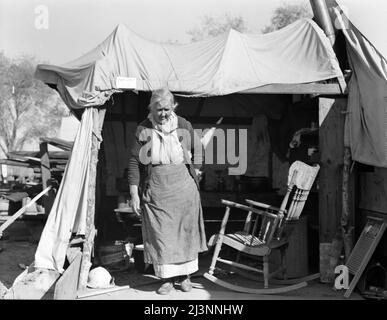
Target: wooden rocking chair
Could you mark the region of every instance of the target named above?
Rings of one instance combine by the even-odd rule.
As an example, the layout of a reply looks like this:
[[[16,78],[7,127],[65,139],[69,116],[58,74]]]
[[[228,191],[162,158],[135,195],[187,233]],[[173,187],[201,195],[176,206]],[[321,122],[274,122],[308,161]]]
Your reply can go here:
[[[300,161],[295,161],[290,167],[288,176],[287,191],[280,208],[246,199],[247,205],[240,204],[222,199],[222,203],[227,207],[221,224],[220,233],[212,236],[208,242],[209,247],[215,246],[211,264],[208,272],[204,274],[205,278],[223,287],[239,292],[258,294],[275,294],[295,290],[306,286],[308,281],[315,279],[318,275],[308,276],[302,279],[294,279],[288,280],[286,274],[285,256],[289,238],[295,223],[299,218],[304,206],[311,188],[320,168],[318,165],[310,166]],[[237,285],[221,279],[214,274],[217,262],[231,266],[232,271],[256,282],[263,279],[254,273],[263,273],[264,288],[253,288]],[[227,234],[225,232],[231,208],[239,209],[248,212],[243,231]],[[220,252],[223,244],[237,250],[237,256],[235,261],[223,259],[219,257]],[[269,256],[275,250],[279,250],[281,259],[280,266],[273,272],[269,273]],[[244,264],[240,261],[242,256],[246,258],[253,258],[254,266],[250,264]],[[282,273],[284,279],[271,279],[275,276]],[[272,284],[280,285],[280,287],[269,288],[269,279]],[[263,265],[260,269],[256,267],[259,263]],[[288,205],[288,201],[292,195],[292,200]]]

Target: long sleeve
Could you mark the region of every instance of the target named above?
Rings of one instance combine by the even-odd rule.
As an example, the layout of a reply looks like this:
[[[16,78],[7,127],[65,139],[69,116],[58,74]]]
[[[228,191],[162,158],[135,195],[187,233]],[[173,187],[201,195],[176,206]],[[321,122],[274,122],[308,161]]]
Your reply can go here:
[[[129,158],[128,167],[128,181],[129,185],[136,185],[138,186],[140,182],[140,171],[138,159],[135,159],[137,158],[132,156]]]
[[[139,133],[139,127],[136,131],[130,152],[130,154],[128,164],[128,181],[129,185],[135,185],[139,186],[140,182],[140,168],[139,153],[142,145],[141,144],[139,140],[138,131]]]

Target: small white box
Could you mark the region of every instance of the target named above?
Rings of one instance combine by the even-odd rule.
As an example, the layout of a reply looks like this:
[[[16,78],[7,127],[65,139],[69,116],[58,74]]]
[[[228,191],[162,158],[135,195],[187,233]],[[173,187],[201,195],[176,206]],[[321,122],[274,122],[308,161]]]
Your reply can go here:
[[[118,76],[120,77],[116,77],[116,88],[121,89],[136,89],[136,78],[130,77],[126,77]]]

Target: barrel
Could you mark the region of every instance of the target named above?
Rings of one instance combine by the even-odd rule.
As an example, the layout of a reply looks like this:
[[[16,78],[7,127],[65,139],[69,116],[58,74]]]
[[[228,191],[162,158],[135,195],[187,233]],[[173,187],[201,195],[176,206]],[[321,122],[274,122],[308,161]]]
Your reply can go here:
[[[289,279],[302,277],[307,276],[309,272],[308,259],[308,252],[307,229],[307,216],[301,216],[299,220],[286,222],[289,224],[287,232],[290,234],[288,239],[289,245],[286,251],[286,255],[285,260],[287,272],[287,276]],[[280,256],[278,250],[272,256],[270,262],[272,264],[271,268],[276,268],[280,263]]]
[[[129,258],[131,257],[133,248],[133,244],[123,241],[115,241],[101,244],[98,248],[98,255],[99,263],[103,266],[107,266],[105,267],[119,265],[126,266],[129,262]]]
[[[308,263],[308,250],[307,227],[307,216],[300,216],[300,219],[295,222],[293,226],[294,227],[290,236],[289,237],[289,246],[287,250],[286,258],[287,272],[288,278],[295,278],[307,276],[309,272]]]

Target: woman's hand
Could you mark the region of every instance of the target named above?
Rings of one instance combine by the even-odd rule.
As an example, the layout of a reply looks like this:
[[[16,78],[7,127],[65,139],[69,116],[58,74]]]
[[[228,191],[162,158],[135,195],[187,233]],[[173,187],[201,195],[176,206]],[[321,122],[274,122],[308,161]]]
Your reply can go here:
[[[138,195],[139,194],[134,194],[136,195],[132,195],[131,198],[130,204],[133,211],[139,216],[141,215],[140,203],[140,199]]]
[[[138,187],[135,185],[131,185],[129,186],[131,199],[130,201],[130,205],[133,211],[139,216],[140,216],[141,212],[140,203],[140,199],[138,193]]]

